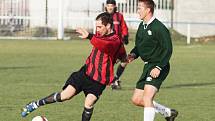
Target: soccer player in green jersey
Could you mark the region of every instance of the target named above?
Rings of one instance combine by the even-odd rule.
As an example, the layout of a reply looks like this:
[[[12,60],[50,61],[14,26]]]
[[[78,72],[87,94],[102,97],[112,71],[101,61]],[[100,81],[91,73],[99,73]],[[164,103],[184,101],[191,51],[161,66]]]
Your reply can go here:
[[[144,61],[145,65],[141,76],[139,80],[136,85],[136,89],[135,89],[133,94],[132,101],[136,106],[144,107],[144,121],[154,121],[155,113],[158,112],[164,116],[167,121],[174,121],[178,114],[178,113],[175,109],[171,109],[158,103],[153,100],[159,90],[160,86],[167,76],[169,72],[170,68],[169,60],[172,54],[172,44],[170,34],[167,28],[157,19],[153,16],[155,5],[154,0],[138,0],[138,10],[139,18],[144,21],[140,23],[140,24],[136,34],[135,46],[134,47],[128,56],[130,62],[139,57]]]

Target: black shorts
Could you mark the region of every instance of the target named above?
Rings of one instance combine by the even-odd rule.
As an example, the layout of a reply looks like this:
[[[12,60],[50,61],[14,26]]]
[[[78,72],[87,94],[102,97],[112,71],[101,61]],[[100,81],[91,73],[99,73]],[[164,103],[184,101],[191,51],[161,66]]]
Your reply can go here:
[[[98,98],[99,98],[103,91],[106,87],[106,85],[100,84],[101,83],[95,81],[95,80],[90,79],[89,76],[88,76],[85,74],[86,70],[86,66],[83,66],[79,71],[75,72],[73,72],[66,82],[64,86],[63,85],[63,90],[69,85],[73,86],[76,90],[76,95],[80,93],[82,90],[84,93],[86,97],[87,95],[88,94],[92,94],[96,96]]]
[[[150,74],[151,71],[154,67],[155,69],[156,64],[150,63],[146,64],[144,66],[143,72],[139,80],[136,85],[136,88],[139,89],[144,89],[145,84],[153,85],[155,87],[159,90],[161,85],[162,85],[163,82],[166,78],[168,74],[170,69],[170,65],[169,63],[163,68],[162,69],[160,72],[160,75],[156,78],[152,78]]]

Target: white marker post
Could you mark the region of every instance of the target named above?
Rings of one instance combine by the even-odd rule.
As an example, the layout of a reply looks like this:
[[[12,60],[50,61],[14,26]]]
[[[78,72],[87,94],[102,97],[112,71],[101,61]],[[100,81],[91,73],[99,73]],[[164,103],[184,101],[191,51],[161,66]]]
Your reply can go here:
[[[59,40],[63,40],[64,34],[63,20],[63,5],[62,7],[63,3],[63,0],[59,0],[58,16],[58,35],[57,39]]]
[[[190,24],[188,24],[187,27],[187,45],[190,45],[191,40],[190,29]]]

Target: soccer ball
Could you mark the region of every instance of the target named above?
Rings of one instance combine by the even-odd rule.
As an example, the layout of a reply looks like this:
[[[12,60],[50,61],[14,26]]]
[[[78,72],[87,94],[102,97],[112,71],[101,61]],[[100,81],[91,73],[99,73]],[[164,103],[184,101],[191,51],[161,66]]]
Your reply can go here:
[[[48,121],[46,117],[42,116],[37,116],[33,118],[32,121]]]

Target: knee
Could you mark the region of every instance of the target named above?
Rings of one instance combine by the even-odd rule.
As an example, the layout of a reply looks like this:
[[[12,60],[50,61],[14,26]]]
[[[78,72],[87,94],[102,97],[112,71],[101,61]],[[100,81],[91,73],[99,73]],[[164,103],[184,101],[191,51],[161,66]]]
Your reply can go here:
[[[72,86],[70,85],[65,88],[67,89],[64,89],[61,93],[61,99],[62,101],[69,100],[75,95],[76,91],[76,89]]]
[[[93,108],[94,104],[96,103],[98,99],[95,95],[91,94],[88,94],[85,99],[85,104],[84,104],[86,108],[90,109]]]
[[[84,106],[89,109],[90,109],[94,107],[94,104],[92,103],[85,103],[85,105]]]
[[[131,100],[134,105],[139,106],[143,106],[144,103],[143,99],[139,98],[133,97]]]
[[[61,93],[61,100],[63,101],[70,100],[73,96],[71,94]]]

